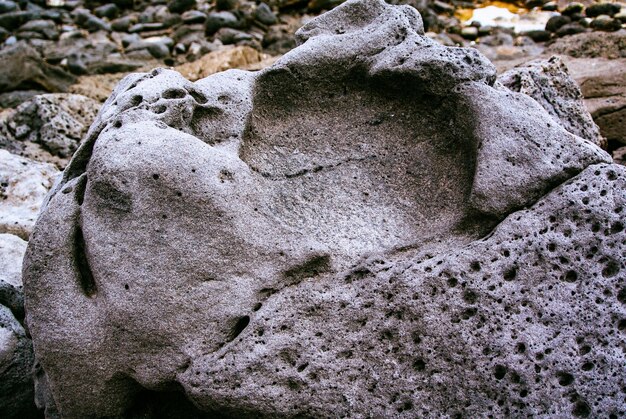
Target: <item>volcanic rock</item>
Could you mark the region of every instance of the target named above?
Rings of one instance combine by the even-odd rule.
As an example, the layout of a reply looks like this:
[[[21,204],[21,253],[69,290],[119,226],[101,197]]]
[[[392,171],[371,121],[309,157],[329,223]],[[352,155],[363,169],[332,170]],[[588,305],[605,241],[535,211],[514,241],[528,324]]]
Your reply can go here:
[[[569,76],[567,68],[558,57],[553,57],[548,60],[539,60],[530,62],[510,70],[497,79],[511,90],[523,93],[531,97],[535,100],[551,114],[556,122],[563,126],[566,130],[599,146],[605,148],[606,142],[585,106],[582,93],[574,80]]]
[[[52,92],[64,92],[76,80],[73,76],[67,73],[60,68],[46,63],[36,51],[26,43],[22,41],[15,44],[0,51],[0,62],[2,62],[2,66],[0,66],[0,92],[37,88]]]
[[[407,6],[390,6],[379,0],[352,0],[308,22],[296,35],[299,46],[262,72],[228,71],[191,83],[174,71],[158,70],[126,77],[109,98],[60,181],[49,195],[30,240],[24,264],[26,313],[36,353],[62,416],[204,417],[216,414],[234,417],[421,416],[610,416],[626,411],[623,377],[626,313],[623,254],[626,171],[596,145],[567,131],[536,100],[496,83],[495,67],[474,49],[444,47],[425,37],[419,13]]]
[[[21,105],[5,119],[0,121],[0,146],[14,152],[24,154],[27,143],[34,143],[39,145],[53,156],[58,156],[62,158],[69,158],[77,148],[81,139],[94,119],[100,107],[99,103],[87,97],[73,94],[45,94],[36,96]]]

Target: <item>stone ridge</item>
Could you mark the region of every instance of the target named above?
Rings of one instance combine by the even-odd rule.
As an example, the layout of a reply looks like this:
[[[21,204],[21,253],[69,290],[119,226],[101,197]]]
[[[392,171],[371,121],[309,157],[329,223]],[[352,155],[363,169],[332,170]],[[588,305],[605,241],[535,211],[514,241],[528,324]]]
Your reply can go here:
[[[35,352],[45,374],[41,379],[62,416],[152,417],[158,412],[166,416],[310,416],[471,415],[624,414],[623,383],[605,378],[618,373],[625,360],[615,349],[624,344],[626,310],[622,295],[624,174],[598,146],[565,130],[536,100],[496,83],[494,67],[474,49],[440,47],[424,37],[419,13],[408,7],[390,6],[379,0],[351,0],[308,23],[298,34],[300,46],[261,72],[226,71],[191,84],[176,72],[159,69],[126,77],[106,102],[65,172],[50,194],[31,237],[24,264],[25,304]]]

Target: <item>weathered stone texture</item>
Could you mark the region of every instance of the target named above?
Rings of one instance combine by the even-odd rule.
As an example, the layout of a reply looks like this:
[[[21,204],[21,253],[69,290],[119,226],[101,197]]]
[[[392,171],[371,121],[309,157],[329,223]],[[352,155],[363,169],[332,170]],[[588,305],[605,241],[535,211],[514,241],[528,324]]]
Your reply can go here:
[[[495,82],[495,68],[475,50],[439,46],[424,36],[420,16],[410,7],[389,6],[378,0],[350,1],[308,23],[296,34],[300,46],[260,73],[228,71],[191,83],[170,70],[127,76],[110,97],[47,202],[30,241],[25,264],[27,318],[38,357],[60,414],[66,418],[94,415],[151,417],[160,414],[258,416],[448,416],[617,415],[626,412],[624,373],[626,330],[624,224],[626,172],[593,142],[570,133],[535,100]]]

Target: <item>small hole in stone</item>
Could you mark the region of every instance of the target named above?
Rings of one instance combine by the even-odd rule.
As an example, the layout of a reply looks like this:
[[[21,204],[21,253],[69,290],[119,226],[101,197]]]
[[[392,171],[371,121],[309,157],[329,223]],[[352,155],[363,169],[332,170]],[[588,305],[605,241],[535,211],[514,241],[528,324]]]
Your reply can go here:
[[[246,315],[239,318],[236,322],[231,331],[228,339],[231,341],[238,337],[249,324],[250,322],[250,317]]]
[[[589,371],[593,369],[594,368],[594,364],[591,362],[587,362],[582,365],[581,369],[585,371]]]
[[[573,415],[577,417],[587,417],[591,414],[591,410],[589,406],[586,402],[582,401],[577,401],[572,411]]]
[[[506,374],[507,370],[505,366],[499,364],[495,366],[494,373],[494,377],[498,380],[500,380],[504,378]]]
[[[570,270],[566,272],[563,278],[566,282],[574,282],[578,279],[578,275],[576,271],[572,270]]]
[[[516,267],[512,267],[505,271],[503,276],[506,281],[511,281],[515,279],[517,274],[517,269]]]
[[[612,277],[618,274],[620,270],[620,266],[619,265],[616,261],[612,260],[607,263],[607,264],[605,268],[603,269],[602,273],[603,277],[608,278]]]
[[[416,359],[413,363],[413,368],[417,371],[421,371],[425,370],[425,367],[426,365],[423,359]]]
[[[131,99],[131,106],[135,107],[142,103],[143,99],[143,96],[139,95],[133,95]]]
[[[574,376],[566,372],[558,372],[557,375],[559,384],[562,386],[567,386],[573,383],[574,379]]]
[[[162,95],[163,98],[168,99],[178,99],[183,98],[187,96],[187,92],[185,90],[177,88],[171,88],[166,90],[165,90]]]

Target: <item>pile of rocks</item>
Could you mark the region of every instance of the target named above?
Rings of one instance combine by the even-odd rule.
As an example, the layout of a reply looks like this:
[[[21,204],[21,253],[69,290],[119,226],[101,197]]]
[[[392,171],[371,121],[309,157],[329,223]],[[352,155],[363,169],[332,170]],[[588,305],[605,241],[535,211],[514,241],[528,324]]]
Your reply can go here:
[[[620,30],[626,22],[626,11],[622,11],[622,4],[610,2],[595,3],[591,4],[586,7],[581,3],[570,3],[548,21],[545,28],[548,33],[558,37],[586,32],[592,30],[611,32]],[[544,10],[558,11],[558,3],[550,1],[542,6]]]
[[[127,73],[145,66],[150,67],[179,64],[195,60],[210,52],[219,50],[229,44],[251,47],[259,51],[265,49],[275,54],[283,53],[294,46],[293,33],[299,20],[287,14],[278,19],[279,5],[272,8],[264,3],[257,4],[249,1],[208,3],[201,1],[140,2],[122,1],[107,3],[80,0],[39,2],[0,0],[0,60],[4,63],[0,70],[0,108],[10,108],[37,94],[52,92],[67,92],[78,76],[115,73]]]
[[[129,72],[148,67],[178,65],[193,61],[226,45],[246,46],[267,54],[281,55],[295,46],[294,31],[311,18],[310,14],[335,7],[342,0],[270,0],[263,2],[244,0],[162,0],[152,1],[116,0],[110,3],[94,0],[40,0],[26,1],[0,0],[0,59],[4,64],[0,70],[0,108],[13,107],[36,94],[48,92],[66,92],[79,76]],[[510,46],[508,55],[516,56],[538,54],[541,49],[534,42],[550,39],[552,30],[559,35],[574,33],[584,26],[604,30],[620,28],[624,17],[619,4],[598,4],[583,8],[579,5],[570,5],[550,21],[546,31],[536,31],[519,35],[505,28],[493,27],[464,26],[455,13],[458,8],[476,6],[463,0],[388,0],[393,4],[403,4],[415,7],[423,17],[425,30],[434,38],[447,45],[466,46],[471,40],[486,49],[502,46]],[[547,10],[556,10],[553,4],[547,3],[540,6]],[[498,58],[498,54],[487,54],[490,59]]]

